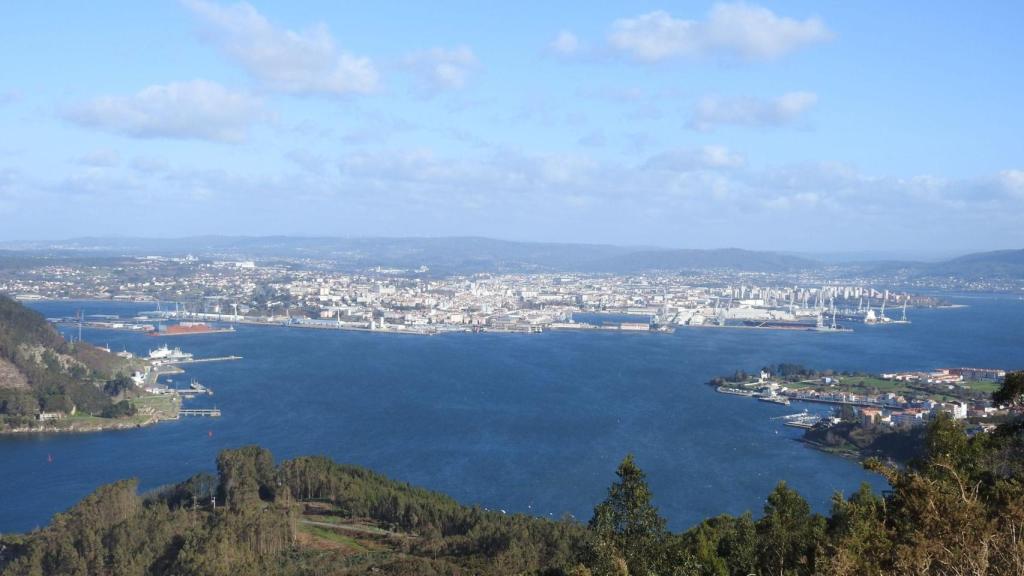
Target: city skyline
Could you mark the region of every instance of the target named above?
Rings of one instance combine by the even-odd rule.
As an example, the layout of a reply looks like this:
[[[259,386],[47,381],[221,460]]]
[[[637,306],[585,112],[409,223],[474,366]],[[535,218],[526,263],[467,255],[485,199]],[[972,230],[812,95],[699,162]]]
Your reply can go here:
[[[6,222],[0,241],[41,240],[81,236],[297,235],[310,236],[479,236],[521,240],[696,248],[734,247],[794,252],[884,252],[944,254],[1021,246],[1024,236],[1014,218],[1024,207],[1023,119],[1013,99],[1020,91],[1013,33],[1022,8],[994,3],[974,10],[928,4],[878,5],[879,9],[803,2],[592,4],[583,12],[571,6],[484,7],[466,3],[425,6],[339,8],[327,2],[293,6],[188,0],[139,5],[110,2],[50,9],[19,4],[0,27],[8,46],[0,61],[8,73],[0,83],[0,215]]]

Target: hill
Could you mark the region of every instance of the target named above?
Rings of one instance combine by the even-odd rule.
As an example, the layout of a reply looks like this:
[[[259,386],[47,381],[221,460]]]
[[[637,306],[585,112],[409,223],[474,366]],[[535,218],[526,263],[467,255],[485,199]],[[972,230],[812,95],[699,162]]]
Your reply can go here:
[[[329,262],[341,270],[358,270],[374,267],[415,269],[425,265],[436,275],[478,273],[574,272],[627,274],[654,271],[729,270],[743,272],[794,272],[827,270],[835,276],[890,276],[905,279],[934,279],[953,278],[968,282],[1024,279],[1024,250],[1006,250],[975,253],[935,262],[882,258],[880,253],[854,255],[789,253],[732,248],[718,249],[683,249],[595,244],[524,242],[475,237],[375,238],[268,236],[195,236],[179,238],[79,238],[56,242],[7,243],[8,250],[0,250],[0,270],[32,267],[42,261],[59,264],[117,265],[124,258],[146,255],[179,256],[190,254],[210,258],[237,259],[310,259]]]
[[[802,257],[769,252],[754,251],[731,248],[727,249],[695,250],[691,249],[669,250],[641,250],[585,263],[584,268],[595,272],[634,273],[654,270],[669,271],[729,269],[752,272],[787,272],[817,268],[821,263]]]
[[[1018,279],[1024,278],[1024,249],[1019,250],[1004,250],[974,253],[925,266],[921,274],[932,276],[949,276],[965,278],[994,278],[1005,279],[1009,278]]]
[[[112,418],[131,414],[132,410],[127,400],[135,387],[127,377],[131,367],[127,361],[83,342],[68,343],[43,316],[4,296],[0,296],[0,431],[44,427],[39,414],[46,413],[63,417],[76,415]]]
[[[20,245],[21,250],[54,252],[64,257],[76,253],[81,257],[112,258],[123,255],[184,255],[189,253],[210,257],[239,258],[313,258],[333,261],[339,268],[356,269],[377,266],[408,269],[426,266],[439,273],[506,272],[567,272],[630,273],[649,270],[733,269],[748,271],[785,271],[817,267],[819,263],[807,258],[776,253],[735,249],[670,249],[592,244],[521,242],[478,237],[398,238],[293,237],[283,236],[249,237],[202,236],[171,239],[131,238],[81,238],[58,242]],[[25,252],[12,252],[9,258],[15,262],[15,255]]]

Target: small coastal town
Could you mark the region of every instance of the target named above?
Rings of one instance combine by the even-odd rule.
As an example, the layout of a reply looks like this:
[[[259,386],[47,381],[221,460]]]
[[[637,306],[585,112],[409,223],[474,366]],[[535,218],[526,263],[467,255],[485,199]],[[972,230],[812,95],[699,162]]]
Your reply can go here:
[[[1006,370],[991,368],[953,367],[924,371],[893,372],[874,375],[819,372],[789,365],[780,365],[774,375],[768,367],[753,376],[740,371],[732,376],[714,379],[709,382],[719,393],[749,398],[788,406],[794,403],[815,403],[847,408],[860,424],[869,427],[877,426],[895,429],[923,426],[944,413],[954,419],[969,422],[971,432],[990,431],[1011,412],[1012,407],[993,404],[991,394],[999,387],[1006,375]],[[805,412],[784,417],[786,425],[807,429],[840,423],[840,409],[825,417]]]

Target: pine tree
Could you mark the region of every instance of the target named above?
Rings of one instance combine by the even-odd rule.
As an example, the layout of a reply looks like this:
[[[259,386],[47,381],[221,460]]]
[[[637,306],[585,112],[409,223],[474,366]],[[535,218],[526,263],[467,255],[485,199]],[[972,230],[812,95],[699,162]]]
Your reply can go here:
[[[617,470],[618,481],[611,485],[607,499],[596,507],[590,525],[595,535],[595,557],[604,569],[614,568],[619,560],[624,561],[630,575],[641,576],[658,573],[664,561],[664,549],[667,532],[665,522],[651,502],[652,496],[643,472],[636,464],[632,455],[627,455]]]

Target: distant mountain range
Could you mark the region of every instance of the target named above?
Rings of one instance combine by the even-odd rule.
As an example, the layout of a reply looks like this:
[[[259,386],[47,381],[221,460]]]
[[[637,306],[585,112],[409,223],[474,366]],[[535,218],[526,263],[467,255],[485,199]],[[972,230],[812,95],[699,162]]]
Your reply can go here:
[[[928,272],[932,275],[941,276],[945,275],[954,276],[979,277],[1024,278],[1024,250],[1001,250],[987,252],[975,253],[962,256],[928,266]]]
[[[508,241],[479,237],[400,238],[297,237],[290,236],[196,236],[172,239],[100,237],[71,239],[66,241],[7,244],[7,259],[23,265],[25,252],[46,253],[55,257],[88,256],[94,258],[147,255],[180,256],[191,254],[206,257],[249,259],[284,258],[307,258],[332,261],[341,269],[359,269],[374,266],[409,269],[426,266],[436,273],[501,272],[559,272],[634,273],[653,270],[674,271],[721,269],[756,272],[790,272],[830,269],[839,274],[899,274],[906,277],[950,277],[962,279],[1024,279],[1024,250],[1005,250],[975,253],[936,262],[901,260],[838,261],[833,255],[827,258],[776,252],[735,249],[671,249],[654,247]]]

